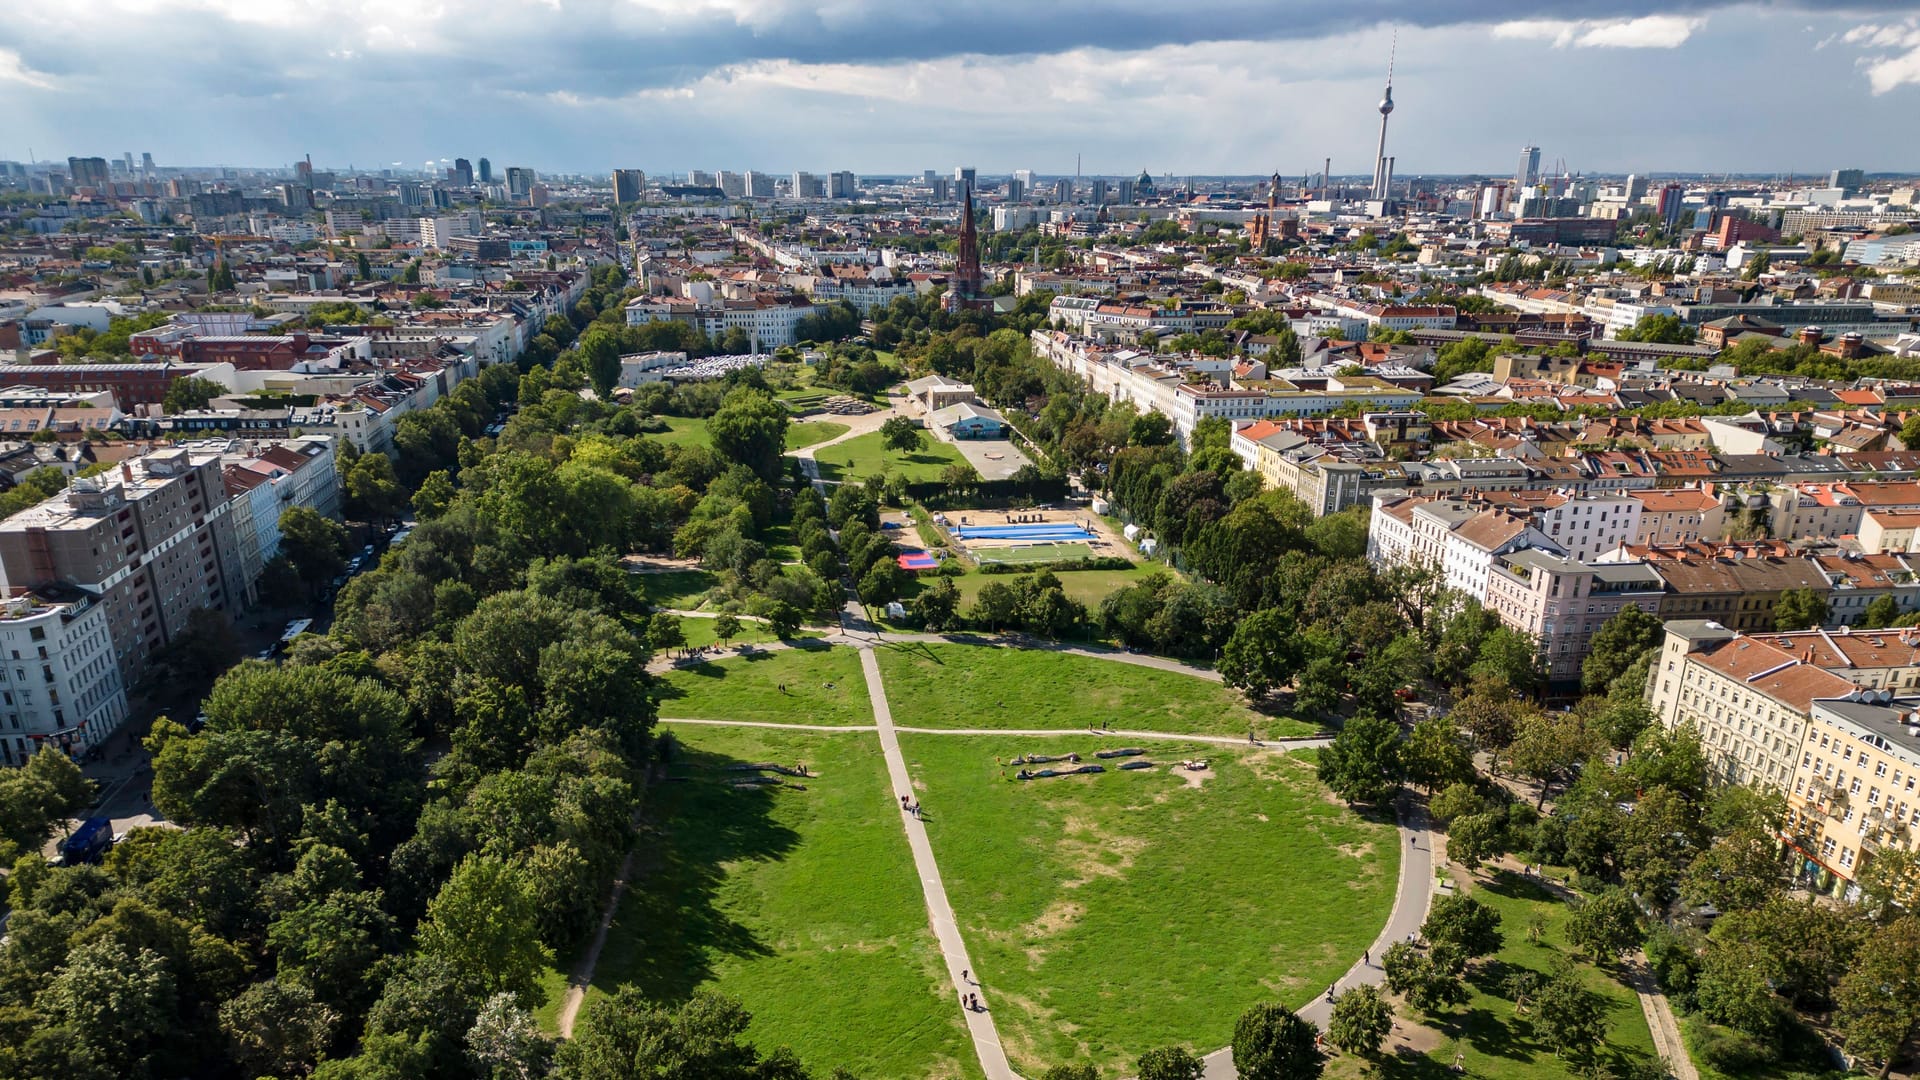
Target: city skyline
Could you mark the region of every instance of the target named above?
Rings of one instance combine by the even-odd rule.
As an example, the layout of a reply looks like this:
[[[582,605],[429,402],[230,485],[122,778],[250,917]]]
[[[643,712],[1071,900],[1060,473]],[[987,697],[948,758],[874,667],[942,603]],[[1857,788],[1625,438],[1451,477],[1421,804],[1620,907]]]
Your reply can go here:
[[[14,120],[0,158],[92,156],[151,149],[160,163],[275,167],[312,153],[317,165],[418,169],[425,158],[486,155],[558,172],[607,173],[616,166],[668,172],[727,167],[905,173],[966,160],[986,172],[1071,173],[1076,152],[1088,174],[1301,175],[1331,155],[1335,175],[1364,176],[1372,169],[1382,74],[1397,30],[1395,175],[1503,174],[1523,144],[1579,172],[1814,172],[1842,164],[1889,172],[1920,170],[1920,149],[1888,138],[1920,103],[1920,19],[1896,4],[1537,4],[1523,21],[1491,3],[1296,5],[1283,21],[1246,0],[1218,0],[1172,14],[1136,2],[1038,12],[992,0],[959,12],[894,9],[861,1],[832,5],[715,1],[688,12],[657,1],[493,13],[483,22],[419,5],[329,0],[283,11],[242,4],[87,0],[28,12],[0,27],[0,105]],[[168,69],[171,93],[134,95],[105,62],[125,46],[199,58]],[[62,47],[82,25],[100,46],[80,52]],[[1754,105],[1758,74],[1769,91],[1764,108]]]

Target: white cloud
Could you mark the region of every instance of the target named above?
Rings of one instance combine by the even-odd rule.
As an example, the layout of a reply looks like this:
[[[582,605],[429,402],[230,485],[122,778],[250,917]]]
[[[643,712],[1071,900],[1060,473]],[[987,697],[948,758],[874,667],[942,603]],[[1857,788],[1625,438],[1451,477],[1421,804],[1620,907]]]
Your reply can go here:
[[[1493,36],[1504,39],[1549,41],[1556,48],[1675,48],[1684,43],[1707,22],[1704,17],[1653,15],[1636,18],[1607,20],[1523,20],[1504,22],[1493,26]]]
[[[52,77],[29,68],[18,53],[8,49],[0,49],[0,82],[18,82],[34,88],[51,90],[56,88]]]
[[[1863,56],[1857,62],[1867,76],[1871,90],[1876,96],[1888,93],[1904,85],[1920,85],[1920,18],[1911,17],[1900,24],[1868,24],[1854,27],[1839,37],[1840,41],[1867,51],[1876,51],[1877,55]]]

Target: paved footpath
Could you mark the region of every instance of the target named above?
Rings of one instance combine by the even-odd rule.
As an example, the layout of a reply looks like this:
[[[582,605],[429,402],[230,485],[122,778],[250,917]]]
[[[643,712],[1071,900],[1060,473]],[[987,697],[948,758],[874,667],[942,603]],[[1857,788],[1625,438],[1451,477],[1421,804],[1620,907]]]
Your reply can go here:
[[[956,1000],[965,992],[979,993],[987,1009],[963,1011],[974,1046],[987,1080],[1017,1080],[1006,1058],[991,1012],[991,998],[974,983],[962,979],[962,973],[973,970],[946,893],[922,820],[902,812],[902,818],[930,916],[930,922],[946,962]],[[893,791],[896,813],[902,796],[915,800],[913,788],[900,748],[873,650],[861,649],[860,658]]]
[[[1433,885],[1432,834],[1422,809],[1404,801],[1399,808],[1402,860],[1395,902],[1389,920],[1369,951],[1369,959],[1357,962],[1337,981],[1338,993],[1363,984],[1381,984],[1385,976],[1378,962],[1390,945],[1417,933],[1427,914]],[[1204,1060],[1206,1080],[1234,1080],[1237,1076],[1230,1046],[1208,1055]],[[1298,1013],[1324,1030],[1330,1020],[1331,1006],[1324,992]]]

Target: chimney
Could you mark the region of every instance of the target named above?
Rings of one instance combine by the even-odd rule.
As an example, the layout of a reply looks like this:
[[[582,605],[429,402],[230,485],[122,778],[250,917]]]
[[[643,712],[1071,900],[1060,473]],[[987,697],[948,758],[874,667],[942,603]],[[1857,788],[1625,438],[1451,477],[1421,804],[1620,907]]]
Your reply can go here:
[[[120,469],[124,482],[130,486],[133,482],[133,476],[130,463],[124,460],[120,465]]]

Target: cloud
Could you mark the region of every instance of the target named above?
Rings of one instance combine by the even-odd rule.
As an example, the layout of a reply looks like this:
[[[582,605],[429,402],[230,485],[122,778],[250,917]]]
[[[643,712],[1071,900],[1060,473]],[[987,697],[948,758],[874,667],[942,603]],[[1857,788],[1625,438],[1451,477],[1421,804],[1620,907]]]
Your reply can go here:
[[[14,82],[38,89],[49,90],[57,88],[51,77],[28,67],[17,52],[8,49],[0,48],[0,82]]]
[[[1856,63],[1866,73],[1871,91],[1877,96],[1886,94],[1904,85],[1920,85],[1920,17],[1910,17],[1900,24],[1867,24],[1854,27],[1838,37],[1840,42],[1877,54],[1860,58]]]
[[[1547,41],[1557,48],[1648,48],[1671,49],[1681,45],[1706,24],[1706,18],[1669,15],[1647,15],[1642,17],[1604,20],[1558,20],[1538,19],[1503,22],[1495,25],[1492,32],[1497,39]]]

